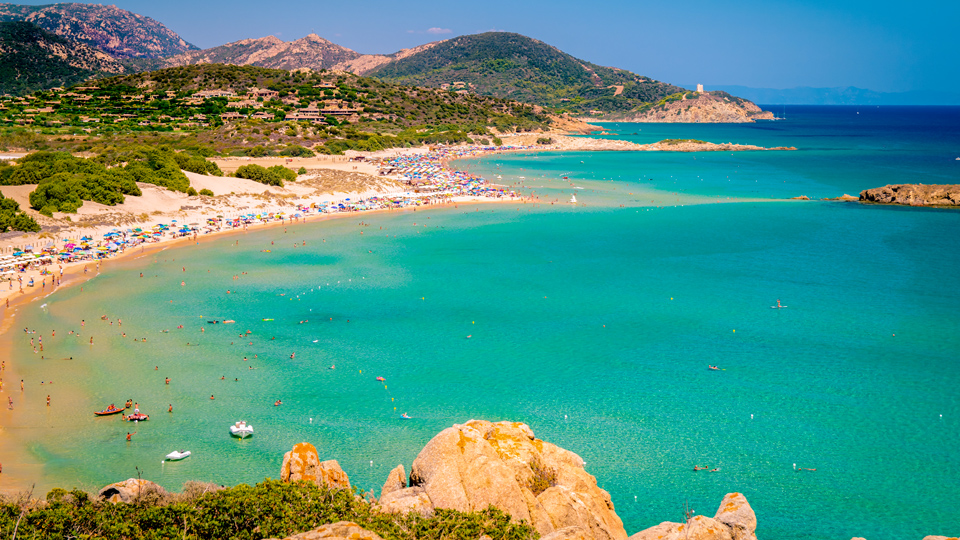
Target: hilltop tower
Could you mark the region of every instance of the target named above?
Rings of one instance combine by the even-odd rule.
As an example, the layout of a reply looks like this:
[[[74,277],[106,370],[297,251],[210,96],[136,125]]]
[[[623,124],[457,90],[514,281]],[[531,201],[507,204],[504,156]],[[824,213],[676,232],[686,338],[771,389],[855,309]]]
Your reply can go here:
[[[697,84],[697,91],[698,93],[702,93],[704,92],[702,84]]]

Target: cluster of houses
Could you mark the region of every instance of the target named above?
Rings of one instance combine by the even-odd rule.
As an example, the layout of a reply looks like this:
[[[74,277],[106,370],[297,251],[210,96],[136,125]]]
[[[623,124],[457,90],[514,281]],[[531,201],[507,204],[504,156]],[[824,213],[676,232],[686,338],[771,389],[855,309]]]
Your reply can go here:
[[[193,115],[176,117],[146,105],[155,100],[176,98],[178,93],[171,91],[116,96],[96,92],[101,89],[96,86],[82,86],[66,91],[62,88],[52,89],[53,94],[40,94],[33,96],[0,98],[0,122],[51,127],[75,124],[109,124],[131,122],[141,126],[184,128],[209,126],[211,118],[197,110]],[[180,101],[180,106],[201,107],[207,100],[226,97],[228,110],[218,115],[223,122],[246,119],[303,121],[325,125],[327,117],[335,117],[341,122],[358,122],[362,116],[377,119],[396,119],[395,115],[368,114],[338,99],[312,102],[304,107],[300,98],[294,93],[281,97],[278,91],[261,88],[251,88],[241,95],[230,89],[216,89],[199,91]],[[335,90],[337,86],[328,82],[313,86],[322,90]]]

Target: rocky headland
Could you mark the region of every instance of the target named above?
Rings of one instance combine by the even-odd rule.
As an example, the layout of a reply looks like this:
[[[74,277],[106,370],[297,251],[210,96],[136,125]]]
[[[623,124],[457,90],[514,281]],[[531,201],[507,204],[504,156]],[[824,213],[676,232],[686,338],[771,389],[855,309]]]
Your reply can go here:
[[[935,185],[913,184],[899,184],[864,190],[859,194],[859,201],[869,203],[932,207],[960,207],[960,185]]]
[[[615,113],[605,115],[604,121],[675,123],[749,123],[758,120],[775,120],[772,112],[762,110],[752,102],[721,92],[685,93],[674,99],[668,98],[637,110],[619,114]]]

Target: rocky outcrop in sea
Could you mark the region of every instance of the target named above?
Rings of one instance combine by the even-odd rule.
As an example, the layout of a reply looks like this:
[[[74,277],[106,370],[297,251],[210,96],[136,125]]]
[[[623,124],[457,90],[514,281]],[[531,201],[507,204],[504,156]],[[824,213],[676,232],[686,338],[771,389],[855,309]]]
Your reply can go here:
[[[960,185],[935,185],[913,184],[899,184],[864,190],[860,193],[859,200],[862,202],[916,206],[927,206],[952,207],[960,206]]]

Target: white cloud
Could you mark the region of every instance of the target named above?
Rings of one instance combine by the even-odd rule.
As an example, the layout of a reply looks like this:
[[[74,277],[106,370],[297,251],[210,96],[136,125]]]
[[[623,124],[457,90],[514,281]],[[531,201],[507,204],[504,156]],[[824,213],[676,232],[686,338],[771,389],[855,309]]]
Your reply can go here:
[[[450,29],[441,28],[437,27],[433,27],[426,30],[426,33],[431,34],[448,34],[452,33],[452,30]]]

